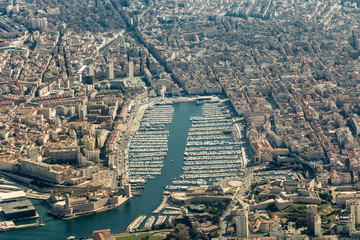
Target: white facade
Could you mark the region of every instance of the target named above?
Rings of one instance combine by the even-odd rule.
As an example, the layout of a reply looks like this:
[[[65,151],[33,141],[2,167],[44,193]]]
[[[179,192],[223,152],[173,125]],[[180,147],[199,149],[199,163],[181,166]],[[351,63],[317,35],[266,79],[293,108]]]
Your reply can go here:
[[[245,210],[240,210],[242,211],[238,211],[238,213],[236,217],[236,225],[237,237],[241,239],[244,238],[248,238],[249,234],[248,223],[248,212]]]

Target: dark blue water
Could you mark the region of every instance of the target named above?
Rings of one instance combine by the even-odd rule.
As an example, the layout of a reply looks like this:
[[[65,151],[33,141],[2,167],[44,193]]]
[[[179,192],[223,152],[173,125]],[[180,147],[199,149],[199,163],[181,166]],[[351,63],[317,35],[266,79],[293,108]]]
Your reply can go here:
[[[164,189],[163,185],[170,185],[175,176],[178,180],[182,172],[183,163],[183,159],[186,143],[187,134],[191,124],[190,117],[201,115],[201,106],[194,103],[174,103],[174,115],[172,124],[165,127],[169,130],[168,147],[169,151],[164,161],[164,165],[162,169],[162,174],[153,179],[148,179],[141,196],[135,196],[123,205],[115,209],[94,215],[68,220],[63,220],[55,219],[46,214],[49,208],[47,204],[43,201],[35,200],[33,202],[38,212],[42,217],[41,221],[46,221],[46,225],[38,227],[8,231],[0,233],[0,239],[13,240],[31,240],[40,239],[63,240],[68,236],[72,235],[78,238],[91,236],[93,230],[110,228],[113,233],[124,231],[133,220],[140,215],[145,215],[150,216],[155,209],[161,202]]]

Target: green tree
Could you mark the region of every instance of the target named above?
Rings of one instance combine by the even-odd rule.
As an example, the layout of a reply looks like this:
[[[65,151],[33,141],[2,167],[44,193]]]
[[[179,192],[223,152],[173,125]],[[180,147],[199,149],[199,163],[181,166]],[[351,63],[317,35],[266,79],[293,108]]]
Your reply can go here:
[[[143,235],[141,238],[141,240],[149,240],[149,235],[145,234],[147,235]]]
[[[319,192],[319,197],[324,200],[328,202],[330,202],[334,199],[333,198],[330,192],[321,192],[320,194]]]
[[[175,231],[175,235],[177,240],[185,240],[189,239],[189,233],[188,229],[185,224],[181,224],[181,223],[177,225]]]

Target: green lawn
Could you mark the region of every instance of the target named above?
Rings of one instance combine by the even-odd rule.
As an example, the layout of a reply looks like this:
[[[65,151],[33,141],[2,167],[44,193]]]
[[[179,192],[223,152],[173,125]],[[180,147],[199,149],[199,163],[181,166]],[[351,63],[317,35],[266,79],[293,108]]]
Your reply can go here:
[[[285,209],[281,211],[279,211],[271,212],[272,215],[277,215],[282,218],[286,218],[293,222],[295,222],[297,227],[305,227],[306,225],[306,205],[304,204],[292,204],[292,205]]]
[[[266,165],[265,169],[262,169],[262,171],[267,170],[267,171],[274,170],[284,170],[289,169],[295,172],[302,173],[302,174],[306,174],[307,170],[307,168],[303,166],[303,165],[299,163],[290,164],[277,164],[273,162],[271,162],[267,165]]]
[[[131,235],[124,236],[118,237],[116,237],[116,240],[139,240],[146,239],[145,236],[148,236],[149,237],[148,240],[163,240],[164,238],[160,236],[153,236],[150,234],[135,234]]]
[[[318,211],[322,219],[322,227],[325,229],[330,229],[331,226],[335,220],[336,216],[340,210],[341,209],[333,208],[332,208],[330,204],[323,204],[318,206]]]
[[[229,189],[225,192],[229,194],[233,194],[237,189],[237,187],[233,187]]]
[[[273,215],[278,215],[279,217],[283,217],[287,218],[291,221],[292,221],[296,222],[297,226],[306,226],[306,214],[307,210],[306,208],[306,204],[294,204],[289,207],[281,211],[275,211],[270,213]],[[336,216],[340,209],[332,208],[330,204],[320,204],[322,205],[318,205],[318,212],[320,215],[322,219],[322,227],[325,229],[329,229],[335,220]],[[295,220],[298,219],[298,221]]]
[[[281,211],[274,212],[270,212],[274,215],[278,215],[280,217],[286,217],[295,213],[298,214],[305,214],[306,216],[306,205],[304,204],[297,204],[295,203],[293,204],[287,208]]]

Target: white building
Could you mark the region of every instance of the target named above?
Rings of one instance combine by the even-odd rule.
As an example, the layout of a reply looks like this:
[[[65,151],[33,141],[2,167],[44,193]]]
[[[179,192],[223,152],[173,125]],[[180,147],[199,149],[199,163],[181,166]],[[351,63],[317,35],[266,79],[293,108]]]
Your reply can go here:
[[[349,205],[351,216],[352,214],[354,221],[355,219],[355,225],[360,225],[360,200],[356,199],[357,200],[352,200],[345,202]]]
[[[245,210],[240,210],[235,218],[236,220],[236,229],[237,233],[236,233],[238,238],[242,239],[243,238],[248,238],[249,234],[248,223],[248,212]]]
[[[314,236],[321,236],[321,218],[319,214],[316,214],[314,217]]]

